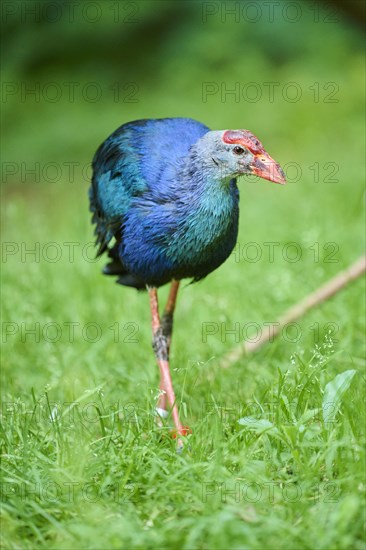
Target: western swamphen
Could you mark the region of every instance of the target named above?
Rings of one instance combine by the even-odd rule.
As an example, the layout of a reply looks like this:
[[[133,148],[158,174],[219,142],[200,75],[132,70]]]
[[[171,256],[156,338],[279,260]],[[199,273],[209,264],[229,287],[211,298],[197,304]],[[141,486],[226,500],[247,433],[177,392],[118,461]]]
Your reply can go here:
[[[169,367],[169,357],[174,311],[180,280],[186,278],[198,281],[220,266],[228,258],[236,243],[238,230],[239,196],[236,179],[240,175],[254,174],[277,183],[285,184],[285,176],[280,166],[267,153],[258,139],[248,130],[211,131],[202,123],[186,118],[143,119],[122,125],[103,142],[94,156],[92,182],[90,190],[90,205],[96,227],[98,256],[106,252],[111,260],[104,269],[104,274],[118,276],[117,282],[123,285],[148,290],[152,320],[153,347],[160,371],[160,393],[157,410],[159,417],[166,417],[170,408],[176,429],[175,436],[186,435],[187,429],[180,423]],[[170,282],[171,286],[167,304],[161,318],[159,314],[157,288]]]

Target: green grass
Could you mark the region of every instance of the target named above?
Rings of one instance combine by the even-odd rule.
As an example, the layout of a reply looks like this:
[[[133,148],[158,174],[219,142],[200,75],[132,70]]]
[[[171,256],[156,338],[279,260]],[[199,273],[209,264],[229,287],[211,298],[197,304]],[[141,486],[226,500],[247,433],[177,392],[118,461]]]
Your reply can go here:
[[[52,424],[47,418],[49,391],[29,406],[29,413],[20,415],[15,411],[5,435],[8,441],[8,457],[4,457],[6,497],[3,522],[4,546],[27,548],[40,547],[63,548],[225,548],[229,544],[238,548],[362,548],[362,448],[357,440],[360,423],[357,417],[357,401],[362,398],[356,384],[347,397],[340,416],[333,424],[325,426],[321,415],[314,408],[320,406],[332,346],[327,346],[324,356],[320,350],[309,362],[294,360],[286,375],[275,373],[273,386],[262,384],[257,388],[258,404],[271,403],[272,421],[277,430],[257,431],[243,429],[235,423],[236,407],[219,408],[201,414],[197,406],[194,416],[194,432],[184,453],[177,457],[172,442],[154,427],[150,412],[148,392],[124,408],[122,401],[111,407],[119,393],[99,390],[84,394],[73,410],[65,408]],[[202,396],[213,405],[215,387]],[[299,410],[287,408],[287,400],[298,404]],[[85,407],[85,403],[93,403],[93,414]]]
[[[159,377],[151,349],[147,295],[119,287],[100,275],[100,267],[82,257],[81,250],[90,238],[85,193],[80,187],[67,194],[59,187],[13,196],[6,213],[6,242],[40,244],[40,256],[27,256],[22,264],[21,248],[3,264],[3,283],[7,289],[3,302],[3,456],[3,504],[2,535],[4,548],[278,548],[363,549],[365,411],[364,406],[362,281],[357,281],[327,303],[312,311],[292,329],[251,357],[244,358],[228,370],[220,369],[217,359],[241,338],[247,323],[272,323],[283,310],[348,264],[362,251],[348,245],[356,237],[360,222],[355,215],[344,233],[342,225],[334,225],[330,240],[337,243],[336,263],[328,263],[322,249],[325,240],[319,239],[320,255],[314,262],[314,243],[331,221],[323,216],[307,231],[291,205],[300,191],[294,184],[286,189],[242,182],[242,212],[239,245],[256,241],[263,251],[263,258],[253,264],[249,247],[235,253],[222,268],[198,285],[183,287],[177,311],[172,358],[174,376],[183,422],[194,429],[184,453],[177,455],[167,427],[159,429],[154,426],[153,413]],[[350,387],[327,407],[336,415],[325,424],[322,409],[326,385],[340,373],[355,371]],[[282,248],[290,241],[300,243],[303,253],[300,261],[292,263],[283,259]],[[264,252],[266,241],[280,242],[272,264]],[[61,260],[49,263],[53,250],[44,245],[52,241],[60,244]],[[63,242],[78,241],[72,263]],[[68,212],[66,226],[62,218],[49,215],[57,202],[58,211]],[[337,203],[339,220],[347,209],[346,198]],[[255,222],[263,216],[271,226]],[[237,421],[250,416],[244,425]]]
[[[85,44],[75,47],[74,40],[90,36],[91,26],[46,26],[30,29],[41,39],[32,41],[34,52],[24,49],[21,33],[14,36],[6,79],[65,83],[77,74],[80,82],[99,81],[105,90],[118,78],[139,83],[138,103],[115,103],[108,94],[100,103],[28,101],[20,104],[16,95],[4,104],[5,125],[4,162],[16,162],[16,172],[2,189],[3,230],[2,301],[2,483],[2,546],[7,549],[161,549],[364,549],[365,470],[364,283],[360,279],[308,314],[257,353],[243,358],[228,369],[221,369],[219,359],[240,340],[274,322],[287,309],[363,254],[363,162],[364,154],[361,38],[345,24],[313,24],[308,11],[299,24],[223,24],[218,15],[204,25],[197,11],[176,18],[174,33],[162,33],[162,44],[144,44],[135,62],[123,53],[123,67],[112,65],[111,56],[97,57],[102,43],[112,51],[120,29],[94,26],[93,66],[84,61]],[[155,426],[153,412],[158,392],[158,371],[151,348],[150,318],[146,294],[120,287],[99,273],[104,261],[94,262],[87,198],[88,181],[80,171],[101,141],[121,123],[133,118],[191,115],[213,128],[246,127],[258,134],[271,155],[283,165],[294,162],[302,171],[286,188],[248,179],[241,182],[241,213],[238,246],[227,262],[200,284],[183,286],[178,299],[172,354],[173,377],[182,420],[193,429],[183,453],[178,455],[169,433],[170,421],[162,429]],[[256,103],[221,99],[220,93],[202,102],[202,83],[214,81],[229,87],[234,83],[278,81],[282,87],[295,80],[304,92],[299,103],[285,102],[280,94],[273,103],[264,98]],[[57,182],[22,174],[21,164],[79,162],[73,183],[64,168]],[[313,102],[313,82],[338,84],[337,103]],[[154,11],[146,2],[146,20],[169,4],[160,2]],[[27,57],[40,60],[33,73],[27,74]],[[59,60],[58,42],[64,46],[67,61]],[[123,38],[128,42],[132,27],[125,27]],[[338,170],[332,183],[327,178],[334,167]],[[319,181],[315,181],[316,162],[320,166]],[[54,41],[56,31],[68,39]],[[160,292],[162,303],[168,294],[165,287]]]

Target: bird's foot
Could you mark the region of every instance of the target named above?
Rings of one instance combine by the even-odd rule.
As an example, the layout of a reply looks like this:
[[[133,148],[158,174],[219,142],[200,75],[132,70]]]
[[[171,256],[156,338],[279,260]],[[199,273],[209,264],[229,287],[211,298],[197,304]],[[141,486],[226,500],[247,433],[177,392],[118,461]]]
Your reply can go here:
[[[173,439],[176,439],[176,445],[177,453],[181,453],[183,449],[187,443],[187,438],[193,431],[187,426],[182,426],[179,428],[174,428],[170,430],[170,434]],[[161,428],[164,427],[166,420],[169,416],[169,412],[163,408],[159,407],[155,407],[155,417],[156,425]]]
[[[174,439],[178,437],[179,435],[183,436],[187,436],[191,434],[192,434],[192,430],[187,426],[183,426],[178,429],[175,429],[171,431],[172,436]]]
[[[172,438],[177,440],[176,443],[176,450],[179,455],[183,450],[187,443],[188,439],[185,438],[192,433],[192,430],[187,426],[183,426],[178,429],[171,430],[171,434]]]

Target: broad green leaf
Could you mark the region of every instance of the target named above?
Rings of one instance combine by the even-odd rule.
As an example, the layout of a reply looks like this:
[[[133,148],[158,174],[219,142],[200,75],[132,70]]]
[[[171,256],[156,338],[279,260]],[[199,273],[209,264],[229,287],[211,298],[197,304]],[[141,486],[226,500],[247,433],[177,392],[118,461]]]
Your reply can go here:
[[[306,424],[309,420],[318,421],[320,420],[320,408],[315,408],[317,409],[310,409],[305,412],[299,419],[297,422],[297,426],[298,425]]]
[[[265,419],[258,419],[254,417],[247,416],[242,418],[238,420],[238,423],[247,427],[252,430],[260,432],[265,431],[271,429],[276,429],[274,425],[269,421]]]
[[[355,370],[351,369],[344,372],[338,375],[330,382],[326,385],[322,402],[323,416],[324,422],[326,425],[335,421],[335,417],[339,409],[343,396],[349,387],[352,380],[356,372]]]

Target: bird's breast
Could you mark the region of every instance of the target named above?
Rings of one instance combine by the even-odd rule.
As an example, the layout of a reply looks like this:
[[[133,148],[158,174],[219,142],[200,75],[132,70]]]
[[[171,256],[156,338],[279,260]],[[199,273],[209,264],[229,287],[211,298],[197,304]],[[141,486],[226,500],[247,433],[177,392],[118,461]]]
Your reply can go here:
[[[193,206],[171,235],[166,252],[168,258],[189,277],[199,278],[206,275],[221,264],[230,254],[236,243],[238,228],[238,202],[236,196],[229,195],[221,198],[219,202],[204,200],[199,205]]]
[[[202,278],[222,264],[230,254],[236,243],[238,228],[238,194],[236,188],[222,194],[222,196],[202,194],[198,197],[187,197],[183,200],[162,202],[148,201],[141,201],[130,210],[123,229],[123,235],[120,252],[122,262],[130,271],[148,284],[159,286],[174,278]]]

